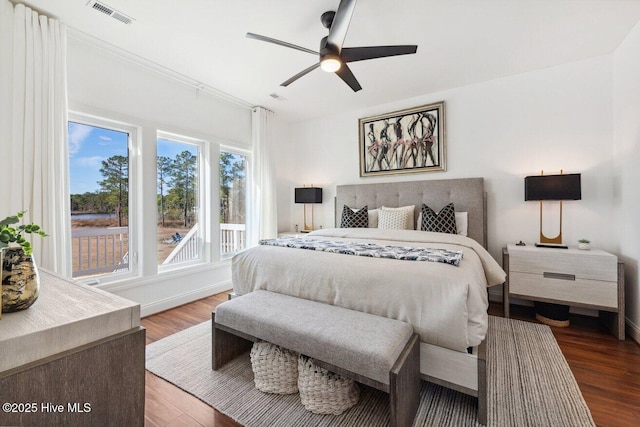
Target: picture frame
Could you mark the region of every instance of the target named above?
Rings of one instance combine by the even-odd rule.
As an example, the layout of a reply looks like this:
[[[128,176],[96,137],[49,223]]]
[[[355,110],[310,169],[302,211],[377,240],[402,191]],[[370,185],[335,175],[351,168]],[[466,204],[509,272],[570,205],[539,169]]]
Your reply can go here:
[[[421,106],[370,117],[359,119],[359,141],[360,177],[409,173],[446,171],[445,106],[445,102],[441,102]]]

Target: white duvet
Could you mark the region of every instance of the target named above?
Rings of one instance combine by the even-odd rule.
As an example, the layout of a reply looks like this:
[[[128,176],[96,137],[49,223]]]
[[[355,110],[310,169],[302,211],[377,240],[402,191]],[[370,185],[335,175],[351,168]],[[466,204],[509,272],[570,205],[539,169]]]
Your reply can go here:
[[[468,346],[477,346],[486,336],[488,317],[488,305],[487,286],[504,283],[505,273],[487,251],[474,240],[458,235],[409,230],[361,229],[325,229],[309,233],[308,237],[324,240],[343,240],[391,245],[437,248],[463,251],[463,259],[458,267],[442,263],[373,258],[274,246],[257,246],[237,254],[233,259],[232,276],[234,291],[241,295],[260,289],[272,291],[401,320],[412,324],[423,342],[464,352]]]

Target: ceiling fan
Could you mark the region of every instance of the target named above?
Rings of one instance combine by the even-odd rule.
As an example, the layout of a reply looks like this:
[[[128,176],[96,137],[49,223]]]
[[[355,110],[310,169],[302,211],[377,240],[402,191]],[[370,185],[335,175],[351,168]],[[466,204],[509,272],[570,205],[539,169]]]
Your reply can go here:
[[[336,12],[328,11],[322,14],[321,19],[322,25],[329,30],[329,34],[321,39],[319,52],[279,40],[248,32],[246,37],[271,43],[313,54],[319,56],[319,62],[298,73],[281,84],[281,86],[286,86],[319,67],[328,72],[334,72],[355,92],[363,89],[346,63],[364,60],[416,53],[418,45],[375,46],[348,48],[344,48],[343,45],[356,2],[356,0],[341,0]]]

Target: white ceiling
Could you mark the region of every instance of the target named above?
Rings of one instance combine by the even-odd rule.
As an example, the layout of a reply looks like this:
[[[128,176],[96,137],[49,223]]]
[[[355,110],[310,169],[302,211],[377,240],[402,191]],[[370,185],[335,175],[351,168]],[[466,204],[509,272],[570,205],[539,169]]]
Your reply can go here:
[[[255,105],[266,106],[287,121],[302,120],[381,104],[509,75],[548,67],[612,52],[640,19],[640,0],[361,0],[357,3],[344,47],[376,45],[418,44],[417,54],[351,63],[350,67],[364,89],[355,93],[338,77],[317,69],[285,88],[280,83],[318,61],[311,54],[245,38],[245,32],[257,33],[317,51],[320,39],[328,33],[320,22],[320,15],[327,10],[336,10],[339,0],[133,0],[104,0],[107,5],[134,18],[134,23],[125,25],[86,6],[88,0],[27,0],[22,2],[59,19],[68,26]],[[284,97],[286,101],[275,100],[268,95],[275,92]]]

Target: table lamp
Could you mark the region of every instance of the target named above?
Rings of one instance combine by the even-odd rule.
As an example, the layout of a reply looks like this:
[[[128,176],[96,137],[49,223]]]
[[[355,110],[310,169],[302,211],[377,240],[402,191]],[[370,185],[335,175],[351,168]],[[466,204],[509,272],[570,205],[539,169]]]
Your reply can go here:
[[[313,231],[314,227],[313,220],[313,204],[322,203],[322,188],[310,187],[295,188],[295,200],[294,200],[296,204],[304,204],[304,227],[302,232],[308,232]],[[306,204],[312,204],[311,209],[311,224],[307,226]]]
[[[560,175],[549,175],[529,176],[525,177],[525,201],[540,201],[540,242],[535,246],[546,247],[567,248],[567,246],[562,244],[562,204],[563,200],[581,200],[581,174],[562,174],[562,170]],[[550,238],[546,237],[543,233],[542,220],[543,222],[542,205],[545,200],[560,201],[560,214],[559,233],[556,237]]]

